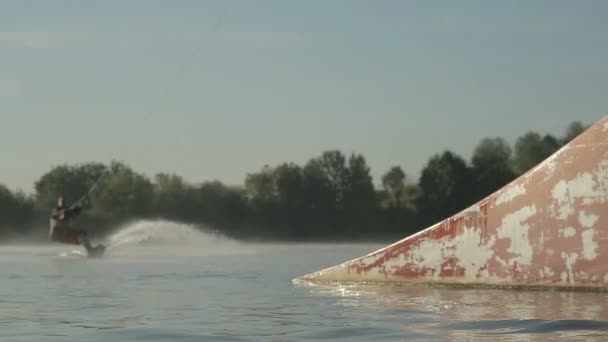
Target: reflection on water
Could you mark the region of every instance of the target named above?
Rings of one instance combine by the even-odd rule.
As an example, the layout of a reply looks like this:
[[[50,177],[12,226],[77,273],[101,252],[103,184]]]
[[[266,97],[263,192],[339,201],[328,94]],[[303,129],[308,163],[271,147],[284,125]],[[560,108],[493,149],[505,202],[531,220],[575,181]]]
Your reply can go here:
[[[584,338],[585,341],[608,341],[608,298],[604,293],[578,292],[538,291],[431,287],[412,285],[329,285],[297,282],[296,286],[309,288],[311,295],[321,297],[328,296],[338,298],[336,305],[351,307],[368,307],[375,304],[383,310],[383,318],[402,319],[404,330],[419,332],[425,341],[430,336],[452,340],[480,341],[485,340],[516,341],[554,341],[558,339]]]
[[[608,308],[606,294],[583,292],[551,292],[408,286],[293,284],[290,280],[300,274],[362,254],[376,247],[365,245],[247,245],[245,249],[232,250],[232,244],[207,249],[205,244],[191,256],[175,255],[175,247],[173,243],[166,246],[139,247],[144,253],[128,249],[123,253],[111,253],[104,258],[59,257],[55,247],[20,247],[0,248],[0,341],[102,342],[109,341],[257,341],[261,342],[338,341],[358,342],[379,341],[550,341],[563,340],[608,341]]]

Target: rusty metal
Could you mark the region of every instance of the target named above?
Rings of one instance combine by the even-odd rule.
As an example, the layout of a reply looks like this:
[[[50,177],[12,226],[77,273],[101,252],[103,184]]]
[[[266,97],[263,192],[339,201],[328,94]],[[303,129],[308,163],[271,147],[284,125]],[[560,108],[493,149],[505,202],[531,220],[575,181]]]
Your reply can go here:
[[[314,281],[395,282],[507,286],[527,286],[608,289],[608,115],[598,122],[544,161],[520,177],[476,204],[420,232],[370,254],[296,279]]]

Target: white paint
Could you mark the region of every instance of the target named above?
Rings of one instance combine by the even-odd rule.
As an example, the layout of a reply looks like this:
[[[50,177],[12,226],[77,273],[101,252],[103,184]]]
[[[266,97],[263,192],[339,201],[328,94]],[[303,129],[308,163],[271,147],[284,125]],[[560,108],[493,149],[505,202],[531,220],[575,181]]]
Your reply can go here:
[[[591,198],[585,198],[583,199],[583,203],[585,206],[589,206],[595,203],[596,201],[595,199]]]
[[[592,213],[587,215],[582,209],[579,213],[579,223],[580,223],[582,227],[587,228],[593,228],[593,227],[599,218],[599,216]]]
[[[482,267],[487,264],[489,260],[494,254],[492,247],[496,241],[494,236],[485,244],[480,244],[481,235],[478,230],[464,228],[463,233],[458,238],[454,247],[453,254],[458,260],[458,265],[465,269],[465,279],[470,280],[474,280]]]
[[[376,276],[383,277],[386,272],[390,272],[390,270],[398,267],[398,264],[404,265],[405,263],[404,254],[399,255],[395,256],[391,259],[389,259],[382,263],[382,261],[378,267],[373,267],[368,269],[363,273],[365,277],[376,275]],[[382,249],[359,259],[354,259],[360,267],[370,267],[370,265],[375,263],[380,260],[386,258],[386,251]],[[353,261],[349,261],[344,264],[347,267],[353,263]]]
[[[540,163],[534,167],[523,176],[523,180],[527,183],[531,182],[530,181],[532,176],[541,171],[545,173],[545,177],[544,180],[545,182],[551,179],[554,175],[555,171],[557,168],[557,159],[566,151],[570,150],[571,146],[569,144],[564,146]],[[560,164],[561,166],[565,160],[560,160]]]
[[[561,220],[566,220],[569,215],[574,211],[570,204],[570,199],[568,195],[568,183],[562,180],[556,184],[552,190],[552,196],[554,200],[554,206],[558,207],[557,212],[558,210],[557,216],[554,209],[554,216]]]
[[[602,195],[604,193],[600,193],[596,190],[593,189],[597,187],[597,185],[594,179],[593,174],[589,173],[583,173],[578,175],[575,179],[568,181],[568,187],[571,197],[582,197]]]
[[[437,279],[444,259],[443,249],[444,249],[442,241],[434,239],[426,238],[420,242],[417,248],[413,248],[409,254],[409,259],[406,255],[407,263],[413,263],[421,268],[426,268],[433,271],[433,279]],[[387,261],[388,266],[395,267],[403,266],[400,262],[396,265],[391,264],[392,261]]]
[[[438,280],[441,268],[446,259],[453,258],[457,260],[457,266],[464,268],[465,278],[471,280],[476,278],[480,271],[487,263],[494,254],[492,247],[495,242],[495,236],[485,244],[480,244],[481,238],[481,233],[474,228],[464,227],[462,233],[453,238],[447,237],[439,240],[427,238],[421,241],[417,247],[411,249],[405,261],[398,261],[395,265],[393,260],[387,261],[386,265],[395,271],[397,267],[402,267],[406,263],[413,263],[417,266],[432,271],[426,275]]]
[[[564,273],[562,273],[562,281],[570,284],[575,282],[573,269],[573,265],[574,265],[578,258],[578,254],[574,253],[566,253],[562,252],[561,254],[562,258],[565,262],[567,274],[566,275],[566,279],[564,279]]]
[[[488,279],[490,278],[490,274],[488,269],[483,269],[485,270],[482,270],[477,273],[481,278],[482,279]]]
[[[468,217],[466,216],[472,217],[476,217],[482,215],[484,215],[483,214],[480,209],[477,205],[474,205],[470,207],[463,210],[461,214],[457,216]]]
[[[554,250],[552,249],[547,249],[546,252],[549,256],[553,256],[554,254]]]
[[[598,256],[597,249],[599,248],[598,244],[594,239],[595,231],[592,229],[588,229],[583,231],[581,235],[583,247],[583,255],[585,259],[590,260],[594,260]]]
[[[554,271],[550,268],[546,266],[543,268],[543,272],[546,277],[553,277],[555,275]]]
[[[365,257],[360,260],[360,264],[364,267],[375,263],[379,260],[385,257],[385,253],[383,252],[379,252],[371,254]],[[342,263],[345,265],[349,263],[350,262],[345,262],[347,263]]]
[[[496,257],[495,255],[495,261],[496,261],[503,267],[507,267],[509,266],[508,262],[504,260],[497,255]]]
[[[560,156],[566,151],[570,149],[572,147],[569,145],[565,145],[560,149],[546,159],[540,166],[544,168],[546,173],[546,177],[545,177],[544,181],[547,181],[554,175],[557,163],[556,164],[556,159]],[[564,165],[564,160],[560,160],[560,165]]]
[[[576,235],[576,229],[575,229],[572,227],[568,227],[561,229],[558,231],[560,236],[565,237],[563,238],[568,238],[572,237]]]
[[[544,232],[541,232],[541,235],[537,244],[535,247],[536,250],[544,250]]]
[[[529,225],[524,223],[524,222],[537,213],[535,205],[524,207],[517,211],[505,216],[502,221],[502,225],[498,228],[497,232],[499,238],[508,238],[512,241],[507,251],[512,253],[518,255],[510,260],[510,263],[515,262],[521,265],[530,265],[532,261],[532,246],[529,240],[528,235]]]
[[[587,172],[578,174],[576,178],[567,181],[563,179],[555,185],[552,190],[553,204],[553,210],[555,217],[561,220],[566,220],[570,215],[574,214],[574,209],[572,206],[572,200],[582,197],[584,205],[600,204],[608,201],[608,194],[605,189],[601,186],[601,182],[608,179],[608,169],[601,166],[608,161],[603,160],[598,163],[599,167],[591,173]],[[582,219],[588,224],[593,217],[587,217]],[[582,218],[579,215],[579,220]]]
[[[500,193],[496,199],[495,204],[497,206],[511,201],[517,197],[526,193],[526,190],[523,184],[516,184],[518,185],[514,185],[510,186],[502,191]]]

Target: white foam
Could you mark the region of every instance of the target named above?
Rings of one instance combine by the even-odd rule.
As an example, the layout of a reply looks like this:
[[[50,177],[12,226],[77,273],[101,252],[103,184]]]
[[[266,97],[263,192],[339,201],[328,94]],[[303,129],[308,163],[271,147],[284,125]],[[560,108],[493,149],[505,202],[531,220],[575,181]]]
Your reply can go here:
[[[151,253],[166,252],[172,254],[193,254],[197,255],[222,254],[236,254],[244,251],[244,245],[237,241],[224,236],[205,227],[174,222],[166,220],[141,220],[124,226],[106,239],[107,251],[115,253],[117,249],[123,254],[136,249],[140,252],[147,251]]]

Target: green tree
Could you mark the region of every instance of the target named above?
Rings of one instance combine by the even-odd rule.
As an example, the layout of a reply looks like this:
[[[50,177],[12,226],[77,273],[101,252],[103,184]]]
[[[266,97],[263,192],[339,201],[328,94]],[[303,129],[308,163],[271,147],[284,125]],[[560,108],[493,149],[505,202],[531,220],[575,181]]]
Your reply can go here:
[[[340,208],[344,205],[345,193],[346,193],[349,179],[349,170],[346,164],[346,158],[344,154],[337,150],[324,151],[321,156],[317,159],[320,167],[323,173],[323,176],[330,187],[332,191],[336,207]]]
[[[332,211],[335,210],[336,204],[336,196],[333,184],[327,176],[321,161],[317,158],[313,158],[307,162],[303,169],[304,193],[303,192],[306,207],[315,213]]]
[[[389,207],[401,207],[403,203],[403,197],[405,193],[405,185],[406,175],[400,166],[394,166],[382,176],[382,185],[387,195],[387,202]]]
[[[568,143],[579,135],[587,129],[590,127],[583,125],[581,121],[575,121],[570,124],[567,128],[564,136],[561,140],[561,144],[564,145]]]
[[[189,215],[188,211],[189,207],[189,201],[193,201],[189,196],[190,187],[184,182],[183,177],[173,174],[160,173],[155,176],[154,187],[155,197],[155,212],[168,218],[177,219],[183,219]]]
[[[291,214],[303,208],[304,206],[303,194],[304,190],[304,178],[302,168],[292,163],[285,163],[280,165],[273,170],[273,178],[275,182],[274,188],[276,189],[278,203],[280,208],[287,211]]]
[[[418,184],[406,184],[404,188],[403,203],[404,207],[410,210],[415,212],[417,210],[416,205],[418,201],[422,194],[421,190]]]
[[[501,138],[484,138],[477,146],[474,151],[472,158],[472,171],[475,184],[475,192],[478,199],[487,196],[514,179],[515,175],[511,168],[511,147]]]
[[[74,202],[82,197],[107,168],[101,163],[87,163],[76,166],[63,165],[55,167],[50,171],[42,176],[39,180],[35,182],[36,200],[37,205],[41,208],[46,209],[54,207],[59,196],[63,196],[68,203]]]
[[[516,140],[513,159],[514,172],[519,175],[523,174],[547,158],[558,150],[560,146],[559,141],[554,137],[550,135],[546,135],[543,137],[539,134],[535,132],[528,132]]]
[[[419,186],[422,192],[418,204],[419,210],[425,221],[429,222],[447,218],[471,204],[474,197],[471,190],[472,186],[472,173],[470,169],[463,158],[449,151],[445,151],[440,155],[436,155],[431,158],[426,166],[422,171]]]
[[[140,217],[145,217],[151,214],[151,210],[154,202],[154,189],[153,185],[149,179],[143,175],[137,173],[125,164],[121,162],[112,162],[109,169],[109,175],[105,177],[103,185],[98,188],[94,195],[94,212],[115,218]]]
[[[346,158],[340,151],[332,150],[323,152],[319,157],[311,158],[303,168],[304,198],[307,216],[306,220],[310,228],[310,234],[314,236],[334,236],[339,233],[345,228],[342,219],[345,208],[345,200],[349,178],[349,170],[346,164]]]
[[[266,165],[260,172],[248,174],[245,181],[245,189],[247,196],[251,199],[253,203],[267,205],[275,202],[277,195],[276,182],[275,184],[273,170],[270,166]]]
[[[34,204],[32,199],[28,197],[22,192],[14,193],[4,185],[0,184],[0,234],[16,233],[24,228],[24,226],[30,222],[34,216]]]
[[[240,233],[234,230],[233,226],[245,221],[245,217],[248,213],[245,193],[239,188],[229,187],[218,181],[212,181],[203,183],[192,190],[193,200],[189,201],[193,204],[190,211],[192,213],[190,217],[195,220],[213,225],[219,225],[233,233]]]
[[[344,208],[341,220],[342,227],[338,230],[345,236],[355,237],[361,234],[369,234],[368,229],[372,228],[377,235],[377,227],[374,227],[374,223],[377,222],[378,204],[371,174],[371,170],[363,156],[356,154],[352,154],[349,159],[344,199]]]
[[[347,180],[345,188],[345,203],[353,215],[360,213],[365,213],[375,209],[377,206],[375,195],[375,191],[371,174],[371,170],[365,159],[362,155],[352,154],[349,159],[348,168],[346,174]]]

